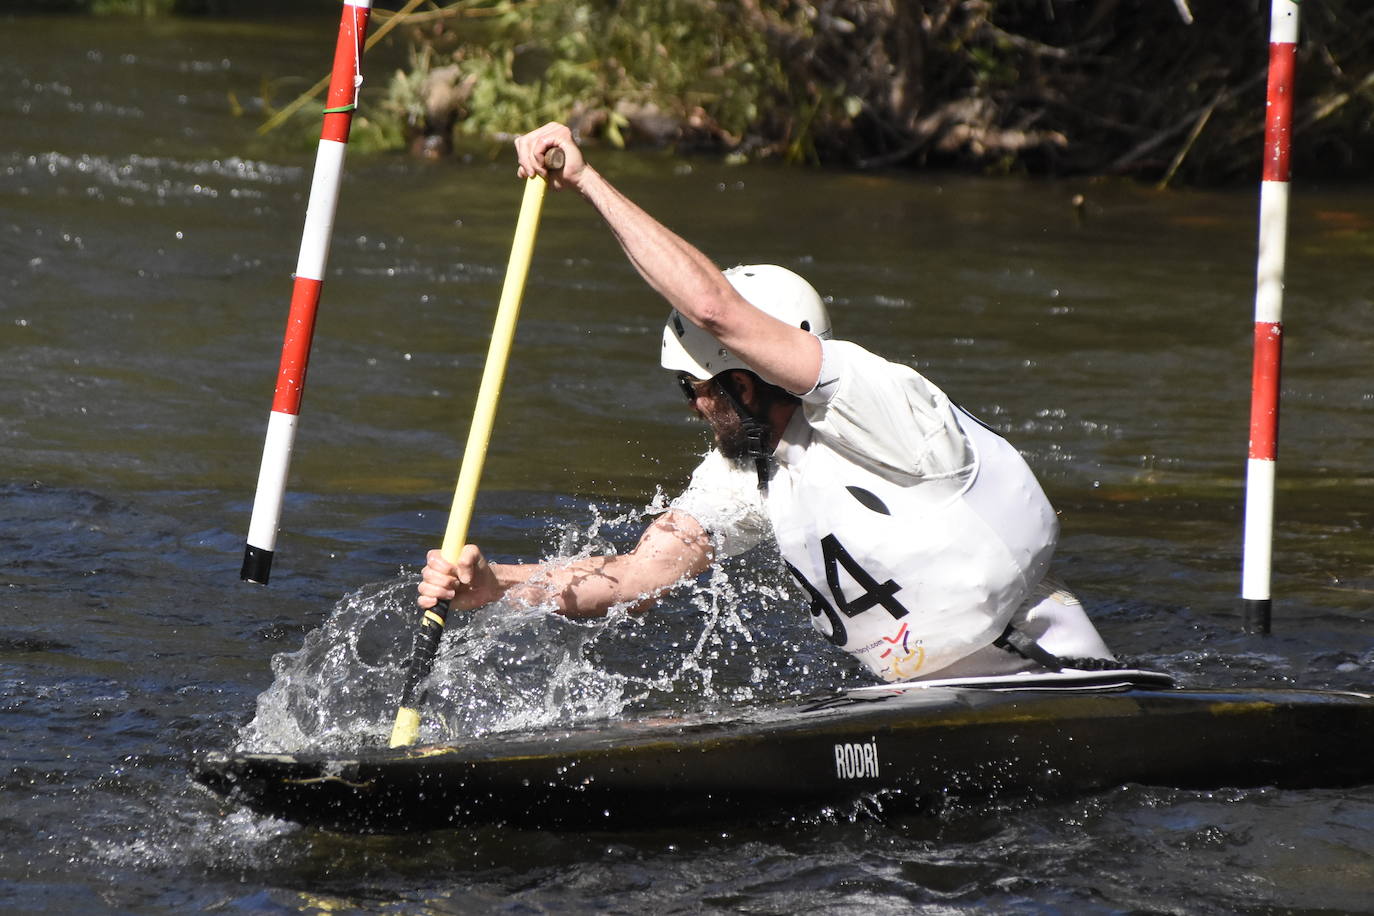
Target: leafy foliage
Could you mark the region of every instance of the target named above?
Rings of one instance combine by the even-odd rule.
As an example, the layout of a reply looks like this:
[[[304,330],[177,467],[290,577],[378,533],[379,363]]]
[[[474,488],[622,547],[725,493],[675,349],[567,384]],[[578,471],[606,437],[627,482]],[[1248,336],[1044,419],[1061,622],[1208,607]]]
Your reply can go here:
[[[763,33],[737,27],[747,4],[730,0],[653,0],[649,2],[509,2],[505,0],[467,0],[448,7],[413,31],[412,40],[425,51],[412,55],[412,70],[393,77],[385,107],[416,129],[428,120],[430,128],[442,129],[450,112],[461,136],[497,137],[525,131],[549,120],[565,120],[618,146],[643,139],[692,145],[737,146],[786,91],[786,82]]]
[[[1261,152],[1269,2],[1263,0],[784,0],[463,0],[417,19],[415,67],[393,79],[385,109],[414,135],[504,138],[555,118],[614,145],[643,143],[856,167],[951,165],[991,171],[1109,172],[1215,183],[1253,177]],[[1329,0],[1306,6],[1298,120],[1308,144],[1294,154],[1327,171],[1366,172],[1374,139],[1373,5],[1364,0]]]

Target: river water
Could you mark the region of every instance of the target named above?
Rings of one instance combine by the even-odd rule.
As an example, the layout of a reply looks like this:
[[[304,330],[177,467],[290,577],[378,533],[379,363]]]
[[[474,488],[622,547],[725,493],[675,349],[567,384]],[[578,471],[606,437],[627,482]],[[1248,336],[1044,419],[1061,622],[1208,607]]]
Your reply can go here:
[[[878,817],[858,811],[791,812],[778,824],[600,834],[487,828],[399,838],[334,836],[224,808],[189,779],[195,754],[230,747],[347,747],[379,741],[389,718],[418,563],[442,533],[521,194],[508,153],[434,163],[350,154],[274,572],[267,588],[237,581],[318,130],[256,137],[264,91],[279,105],[328,67],[337,19],[305,19],[153,22],[6,19],[0,40],[0,492],[0,910],[21,913],[350,912],[1185,913],[1370,911],[1374,890],[1374,790],[1181,792],[1132,786],[1056,804],[963,803],[932,817]],[[1241,634],[1238,595],[1257,204],[1254,191],[1161,193],[1124,184],[982,180],[934,174],[856,175],[594,152],[603,171],[720,262],[780,262],[802,271],[830,298],[839,333],[920,368],[1021,446],[1064,515],[1059,566],[1117,652],[1194,684],[1369,688],[1374,681],[1374,369],[1368,329],[1374,322],[1374,190],[1296,185],[1290,253],[1273,636]],[[580,200],[550,196],[472,532],[494,557],[538,560],[631,545],[647,510],[682,485],[705,441],[655,357],[664,312]],[[425,736],[456,737],[661,708],[698,709],[811,693],[864,678],[808,629],[801,600],[764,555],[684,589],[649,618],[575,624],[538,614],[490,615],[439,658]],[[381,86],[404,50],[394,46],[369,59],[370,86]]]

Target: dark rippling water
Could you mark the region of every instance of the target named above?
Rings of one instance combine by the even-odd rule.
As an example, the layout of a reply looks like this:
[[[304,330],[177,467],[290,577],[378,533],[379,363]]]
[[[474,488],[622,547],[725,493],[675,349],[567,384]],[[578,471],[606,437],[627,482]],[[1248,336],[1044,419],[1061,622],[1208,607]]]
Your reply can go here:
[[[1127,786],[1084,799],[1043,805],[963,804],[933,817],[879,818],[856,811],[787,811],[788,823],[606,834],[479,829],[395,839],[333,836],[223,808],[188,779],[193,754],[222,747],[354,746],[386,729],[417,564],[443,527],[520,195],[509,157],[425,165],[394,156],[350,157],[273,581],[264,589],[237,580],[313,159],[313,133],[256,138],[264,86],[279,104],[327,67],[337,21],[329,10],[317,20],[142,22],[7,19],[0,37],[0,523],[0,908],[10,912],[816,912],[1369,912],[1374,894],[1374,790],[1185,792]],[[860,176],[599,153],[604,171],[720,261],[776,261],[801,269],[829,296],[842,334],[917,365],[1024,448],[1065,517],[1059,565],[1117,651],[1195,684],[1370,688],[1374,583],[1374,358],[1373,193],[1295,185],[1272,637],[1238,633],[1240,507],[1246,441],[1256,199],[1253,191],[1156,193],[1135,186],[981,181],[930,175]],[[473,532],[497,557],[537,559],[631,544],[645,508],[680,487],[703,441],[655,359],[663,312],[583,204],[550,198]],[[736,567],[673,598],[657,616],[578,624],[534,614],[484,622],[477,649],[445,648],[427,733],[468,735],[660,707],[690,709],[805,694],[863,678],[808,631],[799,600],[778,577]],[[381,87],[403,51],[391,47],[368,61],[369,87]]]

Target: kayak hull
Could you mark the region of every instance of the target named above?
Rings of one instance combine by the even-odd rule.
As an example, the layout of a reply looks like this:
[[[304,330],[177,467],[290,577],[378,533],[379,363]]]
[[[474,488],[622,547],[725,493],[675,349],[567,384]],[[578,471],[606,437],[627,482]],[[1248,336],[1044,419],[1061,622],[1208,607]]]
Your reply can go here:
[[[1365,694],[1282,689],[1171,689],[1136,684],[1076,688],[974,687],[868,688],[720,717],[664,717],[487,737],[465,744],[367,750],[352,754],[208,754],[197,763],[196,780],[254,811],[334,831],[389,832],[492,823],[578,830],[776,817],[800,809],[818,810],[875,798],[886,811],[938,808],[950,799],[1051,798],[1084,794],[1128,783],[1186,788],[1333,787],[1374,782],[1374,697]]]

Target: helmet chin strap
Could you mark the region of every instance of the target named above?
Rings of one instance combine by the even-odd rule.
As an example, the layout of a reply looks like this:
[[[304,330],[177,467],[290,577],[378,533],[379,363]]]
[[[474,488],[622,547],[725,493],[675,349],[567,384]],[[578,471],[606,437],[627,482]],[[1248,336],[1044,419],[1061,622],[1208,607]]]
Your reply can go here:
[[[772,464],[772,457],[768,449],[769,427],[746,409],[736,394],[732,380],[723,375],[718,378],[717,385],[739,417],[746,438],[745,457],[754,460],[760,492],[766,492]]]

